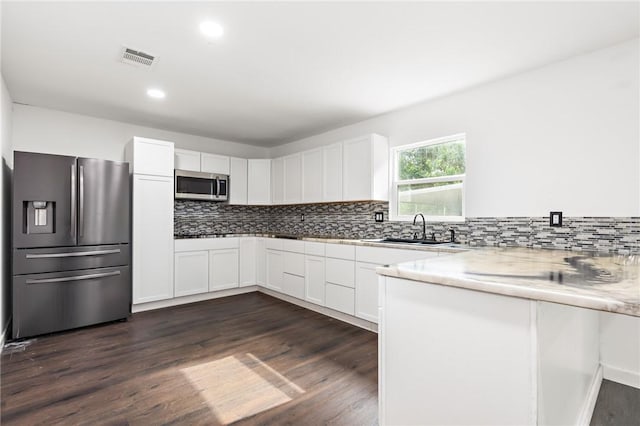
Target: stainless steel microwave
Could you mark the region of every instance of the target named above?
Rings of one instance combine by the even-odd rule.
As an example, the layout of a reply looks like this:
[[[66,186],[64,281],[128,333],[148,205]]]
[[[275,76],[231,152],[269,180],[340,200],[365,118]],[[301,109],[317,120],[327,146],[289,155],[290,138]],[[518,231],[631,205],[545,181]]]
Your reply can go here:
[[[227,201],[229,190],[229,176],[217,174],[175,169],[175,199],[182,199],[218,201]]]

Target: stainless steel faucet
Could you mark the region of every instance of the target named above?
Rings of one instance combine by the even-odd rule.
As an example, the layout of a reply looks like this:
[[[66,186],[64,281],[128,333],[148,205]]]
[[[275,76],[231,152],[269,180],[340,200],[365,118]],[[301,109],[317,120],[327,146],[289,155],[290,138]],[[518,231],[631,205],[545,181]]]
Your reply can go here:
[[[416,221],[419,215],[422,219],[422,239],[425,240],[426,240],[426,222],[423,214],[421,213],[419,213],[415,215],[413,221],[413,225],[416,225]]]

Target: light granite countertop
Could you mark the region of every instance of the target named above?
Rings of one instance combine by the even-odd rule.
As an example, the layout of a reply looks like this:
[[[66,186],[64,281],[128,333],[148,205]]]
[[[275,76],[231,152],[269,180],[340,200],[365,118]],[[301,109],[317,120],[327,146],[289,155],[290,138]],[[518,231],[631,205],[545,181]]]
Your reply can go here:
[[[640,317],[640,264],[638,256],[618,255],[555,250],[516,248],[481,248],[461,253],[377,268],[378,274],[428,283],[445,285],[479,291],[618,313]]]
[[[424,244],[398,243],[382,243],[375,239],[351,239],[329,236],[313,236],[265,233],[231,233],[227,234],[209,234],[187,235],[174,235],[174,239],[178,240],[187,239],[219,238],[248,237],[276,238],[336,244],[342,244],[375,247],[402,249],[446,253],[459,253],[471,249],[470,247],[462,244],[454,243],[445,243],[429,245]]]

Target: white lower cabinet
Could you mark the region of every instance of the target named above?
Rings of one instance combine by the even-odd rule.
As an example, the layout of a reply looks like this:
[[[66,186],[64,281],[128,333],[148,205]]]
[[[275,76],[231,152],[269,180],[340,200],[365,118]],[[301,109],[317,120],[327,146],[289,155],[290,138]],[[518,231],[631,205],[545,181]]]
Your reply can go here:
[[[332,283],[326,282],[325,287],[325,306],[330,308],[350,315],[354,315],[355,307],[355,289],[338,285]]]
[[[256,284],[262,286],[266,286],[266,255],[265,238],[256,238]]]
[[[179,252],[175,253],[175,279],[174,296],[177,297],[202,293],[206,293],[208,290],[209,251],[191,251],[189,252]]]
[[[318,305],[323,306],[325,305],[325,258],[320,256],[315,256],[307,255],[305,258],[305,300]]]
[[[226,250],[213,250],[209,252],[209,291],[216,291],[224,289],[239,287],[239,254],[238,249],[228,249]]]
[[[355,272],[355,316],[376,323],[378,322],[378,276],[375,269],[380,265],[361,262],[357,262]]]
[[[275,290],[280,291],[282,290],[283,272],[283,253],[275,250],[267,249],[266,252],[266,287]]]
[[[257,280],[257,265],[256,258],[257,238],[239,238],[239,283],[240,287],[251,286],[256,284]]]
[[[282,291],[286,294],[295,298],[304,299],[305,291],[305,279],[304,277],[287,273],[284,273],[283,276]]]

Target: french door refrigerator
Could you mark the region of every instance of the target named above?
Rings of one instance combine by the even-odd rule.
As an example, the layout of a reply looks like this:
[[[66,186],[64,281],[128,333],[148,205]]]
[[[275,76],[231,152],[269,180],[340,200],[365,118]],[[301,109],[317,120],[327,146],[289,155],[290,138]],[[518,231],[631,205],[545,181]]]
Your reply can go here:
[[[130,187],[128,163],[76,157],[15,151],[14,156],[13,199],[13,227],[12,338],[19,338],[32,336],[126,318],[131,308],[130,245]]]

